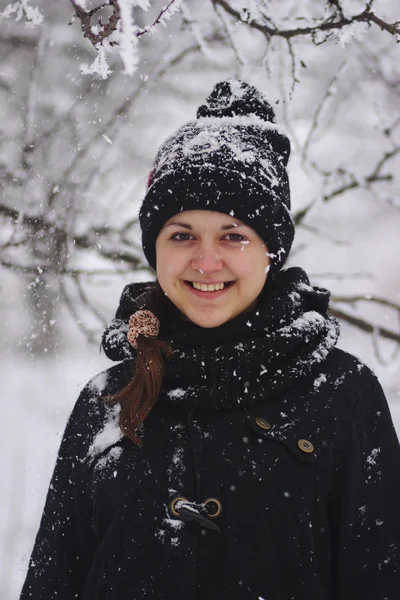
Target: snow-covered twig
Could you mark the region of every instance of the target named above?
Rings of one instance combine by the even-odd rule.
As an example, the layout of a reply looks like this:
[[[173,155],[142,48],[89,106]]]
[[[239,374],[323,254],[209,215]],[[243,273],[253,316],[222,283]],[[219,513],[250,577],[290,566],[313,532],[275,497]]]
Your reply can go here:
[[[182,4],[183,0],[170,0],[168,4],[161,10],[158,16],[153,23],[146,27],[139,30],[136,35],[139,37],[145,34],[150,32],[156,25],[161,24],[166,26],[166,21],[170,20],[175,13],[179,12]]]
[[[90,40],[95,47],[105,39],[110,37],[118,28],[119,22],[123,22],[122,29],[129,29],[129,24],[132,24],[132,12],[135,5],[139,5],[142,9],[146,10],[149,6],[148,0],[118,0],[108,0],[103,4],[90,10],[86,10],[78,0],[70,0],[75,10],[76,17],[79,19],[84,37]],[[153,23],[141,29],[135,31],[134,36],[139,37],[150,32],[156,25],[161,24],[165,26],[167,21],[171,19],[173,15],[179,11],[183,0],[170,0],[168,4],[162,9]],[[112,7],[113,11],[107,22],[103,23],[101,18],[95,26],[92,23],[92,17],[98,12],[107,7]],[[117,46],[118,42],[112,42]]]
[[[97,57],[91,65],[83,65],[80,70],[85,74],[99,74],[104,80],[112,72],[107,63],[106,53],[111,52],[114,46],[119,47],[119,51],[124,67],[124,72],[129,75],[133,75],[139,63],[138,48],[138,38],[149,32],[157,25],[161,24],[165,26],[167,21],[171,19],[173,15],[179,11],[183,0],[170,0],[167,6],[162,9],[153,23],[140,30],[135,24],[133,17],[133,11],[136,5],[146,11],[150,6],[150,0],[109,0],[103,4],[91,10],[86,10],[78,0],[70,0],[74,7],[76,16],[80,21],[84,37],[90,40],[97,52]],[[99,10],[112,6],[113,12],[106,23],[99,19],[97,25],[92,25],[92,18]]]
[[[29,0],[17,0],[16,2],[8,4],[2,13],[0,13],[0,18],[8,18],[15,14],[15,19],[19,22],[24,16],[26,25],[31,27],[41,25],[44,19],[43,15],[38,7],[33,7],[29,5]]]
[[[103,40],[111,36],[117,28],[120,18],[120,7],[117,0],[109,0],[99,6],[87,11],[79,0],[69,0],[74,7],[76,16],[80,22],[82,31],[84,37],[90,40],[95,48],[98,44],[102,44]],[[106,24],[100,20],[96,27],[92,25],[92,17],[99,11],[110,5],[113,11]]]

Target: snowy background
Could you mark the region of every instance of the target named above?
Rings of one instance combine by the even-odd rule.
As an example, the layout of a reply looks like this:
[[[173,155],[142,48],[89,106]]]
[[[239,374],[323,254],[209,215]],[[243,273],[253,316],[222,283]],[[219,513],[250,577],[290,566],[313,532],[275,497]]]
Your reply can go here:
[[[332,289],[332,311],[341,317],[342,334],[340,346],[367,362],[379,376],[387,396],[397,430],[400,435],[400,279],[398,261],[400,246],[400,69],[398,32],[385,26],[400,20],[398,0],[375,0],[371,5],[375,20],[351,19],[365,11],[366,3],[358,0],[328,3],[303,0],[182,1],[174,5],[181,8],[138,38],[136,34],[157,20],[165,2],[123,1],[125,25],[113,34],[119,46],[104,45],[97,50],[82,35],[78,19],[69,25],[75,11],[69,0],[47,0],[11,3],[0,0],[0,108],[2,117],[0,125],[0,333],[1,398],[4,412],[1,422],[0,531],[0,597],[4,600],[18,599],[64,424],[82,386],[97,372],[110,365],[99,349],[101,332],[114,313],[124,284],[153,277],[141,256],[137,211],[157,147],[166,136],[192,117],[216,82],[232,76],[247,80],[265,93],[293,141],[290,168],[293,210],[298,226],[290,264],[305,267],[314,283]],[[269,33],[274,30],[298,32],[289,38]],[[89,10],[101,3],[75,2]],[[310,32],[299,35],[299,27]]]

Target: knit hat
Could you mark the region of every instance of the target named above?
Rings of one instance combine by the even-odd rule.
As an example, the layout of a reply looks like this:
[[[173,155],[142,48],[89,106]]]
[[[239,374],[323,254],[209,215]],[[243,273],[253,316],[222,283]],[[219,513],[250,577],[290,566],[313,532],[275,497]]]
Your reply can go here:
[[[289,139],[276,123],[274,111],[262,94],[254,87],[240,81],[229,79],[217,84],[205,104],[199,107],[196,120],[188,123],[166,140],[159,150],[149,178],[148,188],[140,210],[140,220],[143,250],[150,265],[155,269],[156,265],[155,243],[159,232],[165,222],[179,212],[190,210],[213,210],[234,216],[254,229],[267,244],[270,254],[272,273],[276,273],[283,265],[289,253],[294,235],[294,226],[290,211],[290,191],[286,167],[290,153]]]

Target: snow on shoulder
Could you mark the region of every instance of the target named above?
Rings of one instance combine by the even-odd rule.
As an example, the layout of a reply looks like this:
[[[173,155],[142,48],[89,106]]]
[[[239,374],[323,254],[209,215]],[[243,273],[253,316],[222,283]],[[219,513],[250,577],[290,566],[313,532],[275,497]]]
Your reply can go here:
[[[109,375],[108,371],[103,371],[91,379],[88,384],[87,387],[89,391],[96,394],[100,394],[106,389],[109,379]]]
[[[97,416],[97,426],[95,432],[93,439],[87,454],[87,458],[93,458],[101,453],[110,446],[112,446],[123,438],[119,423],[119,418],[121,407],[119,403],[114,404],[108,400],[108,395],[112,395],[111,389],[113,378],[112,373],[117,367],[113,367],[98,374],[89,381],[86,387],[88,401],[91,403]]]
[[[109,447],[120,441],[124,437],[119,425],[119,416],[121,408],[119,404],[118,404],[108,406],[104,422],[103,427],[96,435],[88,451],[88,457],[93,458],[101,453]]]

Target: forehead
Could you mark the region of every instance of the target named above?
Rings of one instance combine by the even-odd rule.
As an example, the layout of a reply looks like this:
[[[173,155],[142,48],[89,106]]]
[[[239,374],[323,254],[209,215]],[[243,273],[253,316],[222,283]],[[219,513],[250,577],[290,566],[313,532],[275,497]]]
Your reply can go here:
[[[239,226],[247,227],[240,219],[228,214],[210,210],[189,210],[180,212],[173,216],[165,222],[164,227],[165,227],[171,223],[184,222],[193,226],[205,224],[209,226],[213,224],[217,226],[226,225],[231,225],[235,224]]]

